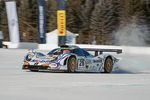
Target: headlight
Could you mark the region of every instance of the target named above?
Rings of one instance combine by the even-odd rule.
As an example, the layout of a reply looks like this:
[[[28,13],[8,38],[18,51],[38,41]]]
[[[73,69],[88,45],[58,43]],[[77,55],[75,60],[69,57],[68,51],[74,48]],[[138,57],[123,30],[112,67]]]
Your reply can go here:
[[[24,58],[28,61],[30,61],[34,56],[34,54],[32,53],[30,53]]]

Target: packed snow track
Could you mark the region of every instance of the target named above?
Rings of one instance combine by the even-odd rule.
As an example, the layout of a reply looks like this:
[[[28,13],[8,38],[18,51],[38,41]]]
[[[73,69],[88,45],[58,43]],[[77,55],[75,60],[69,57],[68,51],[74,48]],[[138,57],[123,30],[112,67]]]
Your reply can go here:
[[[90,73],[72,73],[52,72],[36,72],[24,71],[20,68],[22,68],[22,63],[24,55],[27,53],[27,50],[21,49],[23,50],[13,49],[0,49],[0,99],[3,100],[101,100],[149,100],[150,94],[150,59],[150,55],[142,54],[138,55],[127,54],[127,53],[119,55],[122,59],[119,63],[119,69],[110,74]]]

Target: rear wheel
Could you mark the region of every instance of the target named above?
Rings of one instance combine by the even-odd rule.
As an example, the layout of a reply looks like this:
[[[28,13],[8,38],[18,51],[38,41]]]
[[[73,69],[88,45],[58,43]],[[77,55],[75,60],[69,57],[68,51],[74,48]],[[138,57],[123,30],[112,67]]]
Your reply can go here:
[[[68,60],[67,68],[68,66],[68,72],[72,73],[75,72],[76,66],[77,68],[77,62],[75,57],[70,57]]]
[[[104,64],[104,73],[111,73],[113,68],[113,61],[111,57],[107,57]]]

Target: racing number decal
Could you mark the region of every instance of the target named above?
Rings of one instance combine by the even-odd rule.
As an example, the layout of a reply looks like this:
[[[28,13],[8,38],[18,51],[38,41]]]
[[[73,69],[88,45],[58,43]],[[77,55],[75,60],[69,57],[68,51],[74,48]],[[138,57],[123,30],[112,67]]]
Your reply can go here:
[[[84,59],[79,59],[79,66],[84,66],[85,64]]]

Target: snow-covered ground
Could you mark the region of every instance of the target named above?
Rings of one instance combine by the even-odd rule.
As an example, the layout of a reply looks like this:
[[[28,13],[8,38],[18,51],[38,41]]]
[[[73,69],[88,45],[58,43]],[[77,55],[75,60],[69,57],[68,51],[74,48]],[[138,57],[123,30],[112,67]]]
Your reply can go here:
[[[146,53],[148,49],[145,48],[145,53],[137,53],[131,51],[136,51],[138,49],[133,50],[133,48],[129,48],[123,47],[125,52],[118,56],[123,59],[119,62],[119,70],[110,74],[88,73],[72,73],[74,74],[66,73],[58,73],[36,72],[27,72],[21,70],[23,57],[26,54],[27,50],[23,49],[0,49],[0,100],[101,100],[149,100],[150,96],[150,54]]]

